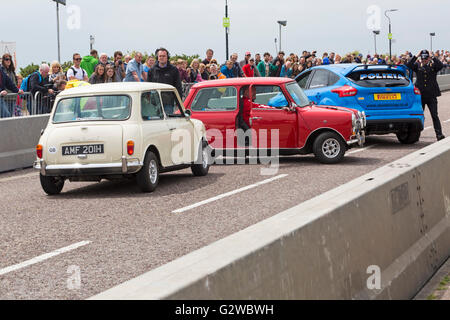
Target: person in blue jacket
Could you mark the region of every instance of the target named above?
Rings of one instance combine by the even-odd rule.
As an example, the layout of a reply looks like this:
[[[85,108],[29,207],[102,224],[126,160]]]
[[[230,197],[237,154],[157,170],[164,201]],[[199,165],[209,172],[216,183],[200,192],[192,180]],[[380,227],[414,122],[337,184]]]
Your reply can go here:
[[[228,78],[232,78],[234,77],[233,72],[233,65],[234,65],[233,61],[229,60],[221,67],[220,72]]]

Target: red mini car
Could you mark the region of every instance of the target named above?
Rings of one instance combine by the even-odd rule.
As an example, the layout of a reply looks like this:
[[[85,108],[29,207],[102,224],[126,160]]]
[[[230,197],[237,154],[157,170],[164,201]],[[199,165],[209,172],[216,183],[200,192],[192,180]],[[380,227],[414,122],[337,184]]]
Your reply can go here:
[[[365,139],[364,129],[366,124],[365,114],[353,109],[331,106],[318,106],[309,101],[303,91],[293,79],[285,78],[239,78],[207,81],[195,84],[191,89],[184,103],[187,112],[193,118],[201,120],[207,129],[207,138],[209,143],[215,151],[215,155],[228,154],[227,150],[249,150],[276,149],[280,155],[305,154],[314,153],[317,159],[323,163],[337,163],[342,159],[347,149],[355,145],[363,146]]]

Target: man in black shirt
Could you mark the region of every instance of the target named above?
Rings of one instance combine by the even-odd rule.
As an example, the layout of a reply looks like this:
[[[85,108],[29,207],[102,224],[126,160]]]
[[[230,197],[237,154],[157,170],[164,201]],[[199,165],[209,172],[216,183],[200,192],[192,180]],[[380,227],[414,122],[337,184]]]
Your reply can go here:
[[[211,49],[207,49],[206,54],[206,58],[201,62],[206,65],[210,64],[213,57],[214,51]]]
[[[422,50],[407,63],[407,66],[415,72],[417,77],[415,85],[421,91],[422,105],[423,109],[425,109],[425,105],[427,105],[432,117],[434,130],[438,141],[445,138],[442,132],[441,124],[438,115],[437,97],[441,95],[441,94],[437,80],[437,73],[443,68],[443,64],[435,57],[430,57],[428,50]],[[421,58],[421,62],[416,62],[419,57]]]
[[[169,56],[168,50],[164,48],[159,48],[155,53],[157,57],[157,60],[152,68],[148,72],[147,81],[168,84],[174,86],[177,90],[181,98],[182,96],[182,86],[178,69],[168,62]],[[173,108],[176,104],[172,96],[168,95],[163,95],[163,100],[164,108],[167,114],[171,114],[174,112]]]

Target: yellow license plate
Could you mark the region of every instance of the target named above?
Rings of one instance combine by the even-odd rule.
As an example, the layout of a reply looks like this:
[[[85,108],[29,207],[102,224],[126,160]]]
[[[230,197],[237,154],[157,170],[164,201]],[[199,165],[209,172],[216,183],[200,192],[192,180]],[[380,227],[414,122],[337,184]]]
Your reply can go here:
[[[399,93],[383,93],[381,94],[374,94],[374,99],[377,100],[401,100],[401,94]]]

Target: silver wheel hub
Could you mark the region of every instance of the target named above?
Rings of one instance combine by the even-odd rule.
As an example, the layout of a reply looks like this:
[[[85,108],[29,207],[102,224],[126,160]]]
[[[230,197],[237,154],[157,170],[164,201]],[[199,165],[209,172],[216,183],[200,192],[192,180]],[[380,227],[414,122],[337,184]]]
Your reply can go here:
[[[158,174],[158,170],[156,161],[155,160],[151,160],[149,166],[149,172],[150,180],[152,184],[155,184],[157,179]]]
[[[202,151],[202,164],[203,168],[205,168],[206,169],[208,165],[208,155],[207,150],[205,147]]]
[[[341,147],[340,146],[339,141],[338,141],[334,138],[329,138],[325,140],[322,145],[322,151],[324,155],[328,158],[335,158],[340,152]]]

